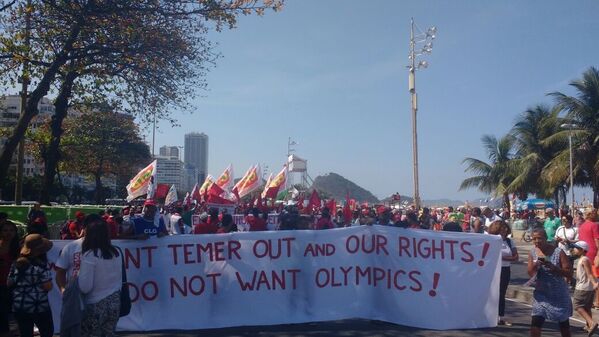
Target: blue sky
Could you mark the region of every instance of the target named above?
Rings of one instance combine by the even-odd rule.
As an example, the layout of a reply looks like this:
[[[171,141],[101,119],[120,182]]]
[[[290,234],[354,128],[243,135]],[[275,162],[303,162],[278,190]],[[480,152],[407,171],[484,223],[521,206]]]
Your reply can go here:
[[[479,139],[484,134],[503,135],[510,129],[517,115],[532,105],[552,102],[545,94],[554,90],[573,94],[567,84],[590,66],[599,66],[599,46],[597,42],[599,1],[425,1],[287,0],[283,12],[240,18],[237,29],[209,35],[223,57],[207,76],[208,88],[194,101],[195,111],[174,112],[182,127],[171,128],[166,122],[160,123],[155,145],[183,145],[183,134],[194,131],[207,133],[210,138],[209,172],[217,176],[231,162],[238,177],[253,163],[267,164],[270,171],[278,171],[285,161],[288,136],[298,142],[296,154],[308,160],[309,174],[313,177],[330,172],[341,174],[382,198],[397,191],[407,196],[413,193],[410,101],[407,70],[411,16],[423,30],[433,25],[439,27],[432,54],[426,57],[430,67],[417,73],[417,90],[419,97],[419,118],[420,191],[422,199],[445,198],[472,200],[482,197],[476,190],[458,191],[459,184],[467,176],[461,163],[465,156],[486,159]]]

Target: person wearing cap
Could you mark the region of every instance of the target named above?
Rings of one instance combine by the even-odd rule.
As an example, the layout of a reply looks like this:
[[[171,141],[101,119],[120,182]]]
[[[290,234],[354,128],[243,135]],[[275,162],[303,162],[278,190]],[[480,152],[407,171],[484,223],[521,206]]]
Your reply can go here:
[[[34,325],[38,327],[39,333],[41,337],[52,337],[54,328],[51,310],[48,300],[48,293],[52,288],[52,280],[46,256],[46,253],[52,248],[52,242],[46,239],[41,234],[30,234],[25,237],[23,246],[20,252],[20,256],[12,266],[7,281],[7,286],[13,288],[13,304],[12,308],[18,325],[21,337],[32,337],[33,333]]]
[[[214,234],[218,231],[218,227],[216,223],[213,223],[208,221],[209,217],[208,213],[204,212],[203,213],[199,215],[199,222],[194,225],[193,235],[194,234]]]
[[[146,239],[151,236],[162,237],[168,235],[164,221],[161,216],[157,216],[157,206],[155,202],[151,199],[147,199],[144,203],[144,209],[141,217],[136,217],[132,219],[134,230],[135,238],[140,239]]]
[[[577,313],[586,320],[586,327],[589,336],[593,335],[597,330],[599,325],[593,321],[591,308],[592,309],[595,293],[599,285],[593,274],[591,266],[591,262],[589,258],[585,256],[589,249],[589,244],[584,241],[578,241],[573,244],[572,255],[578,258],[576,273],[576,283],[573,298],[573,306]]]
[[[76,211],[75,214],[75,220],[70,222],[68,226],[68,231],[64,238],[61,239],[71,240],[74,240],[82,237],[83,235],[84,227],[83,222],[85,218],[85,214],[81,211]]]
[[[546,218],[544,222],[544,228],[547,234],[548,240],[550,243],[554,242],[555,238],[555,234],[557,230],[561,225],[561,220],[555,216],[555,212],[554,212],[553,208],[547,208],[545,212],[546,216]]]

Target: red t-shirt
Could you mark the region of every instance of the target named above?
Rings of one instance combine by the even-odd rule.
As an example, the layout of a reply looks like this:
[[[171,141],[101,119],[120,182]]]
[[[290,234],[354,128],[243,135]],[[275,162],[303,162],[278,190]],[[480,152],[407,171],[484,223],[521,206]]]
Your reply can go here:
[[[578,232],[579,236],[579,240],[585,241],[589,245],[589,249],[585,255],[590,259],[592,263],[597,253],[597,248],[595,243],[595,239],[599,239],[599,224],[586,220],[580,227]]]
[[[250,225],[249,231],[265,231],[267,230],[266,221],[259,217],[249,216],[246,218],[246,222]]]
[[[335,228],[335,226],[330,219],[331,218],[320,218],[317,222],[315,226],[315,230],[330,229]]]
[[[213,224],[205,222],[200,222],[194,226],[194,234],[212,234],[217,233],[219,227],[215,224]]]

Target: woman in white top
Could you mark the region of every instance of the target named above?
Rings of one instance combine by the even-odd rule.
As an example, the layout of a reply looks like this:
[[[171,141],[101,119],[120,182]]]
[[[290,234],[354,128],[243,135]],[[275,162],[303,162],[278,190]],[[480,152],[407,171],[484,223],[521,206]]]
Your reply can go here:
[[[558,242],[558,246],[564,251],[567,256],[571,256],[570,248],[569,246],[577,241],[578,241],[578,232],[577,228],[573,227],[573,218],[569,215],[565,215],[561,217],[561,221],[562,225],[558,227],[555,233],[555,241]]]
[[[122,261],[118,249],[111,244],[108,226],[99,215],[92,214],[85,218],[86,234],[82,246],[82,255],[79,276],[79,285],[81,292],[85,294],[86,308],[81,325],[82,336],[113,336],[119,318],[120,304],[120,292],[122,281]]]
[[[514,242],[509,238],[507,236],[510,231],[510,229],[506,222],[502,220],[494,220],[487,229],[488,234],[496,235],[500,235],[502,239],[502,246],[501,250],[502,256],[502,267],[500,277],[499,311],[498,325],[502,325],[511,326],[511,324],[503,319],[505,312],[505,299],[507,288],[509,284],[511,276],[511,262],[518,261],[519,258],[517,248]]]

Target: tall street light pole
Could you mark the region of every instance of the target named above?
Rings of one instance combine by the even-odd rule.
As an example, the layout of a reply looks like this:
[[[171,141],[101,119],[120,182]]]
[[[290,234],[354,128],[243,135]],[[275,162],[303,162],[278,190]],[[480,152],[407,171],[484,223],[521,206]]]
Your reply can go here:
[[[576,128],[578,126],[575,124],[562,124],[561,127],[567,129],[568,129],[569,147],[569,157],[570,179],[570,190],[571,194],[570,213],[572,216],[574,213],[574,199],[573,178],[574,180],[573,171],[573,163],[572,140],[572,129]]]
[[[409,73],[409,89],[411,96],[412,128],[413,158],[414,197],[414,203],[417,210],[421,205],[419,190],[418,163],[417,125],[417,114],[418,106],[417,95],[415,85],[415,75],[417,69],[428,67],[428,63],[423,60],[416,63],[416,57],[431,53],[432,49],[432,42],[436,37],[437,28],[433,26],[423,33],[414,22],[413,17],[411,20],[410,45],[410,53],[409,55],[410,65],[408,65]]]

